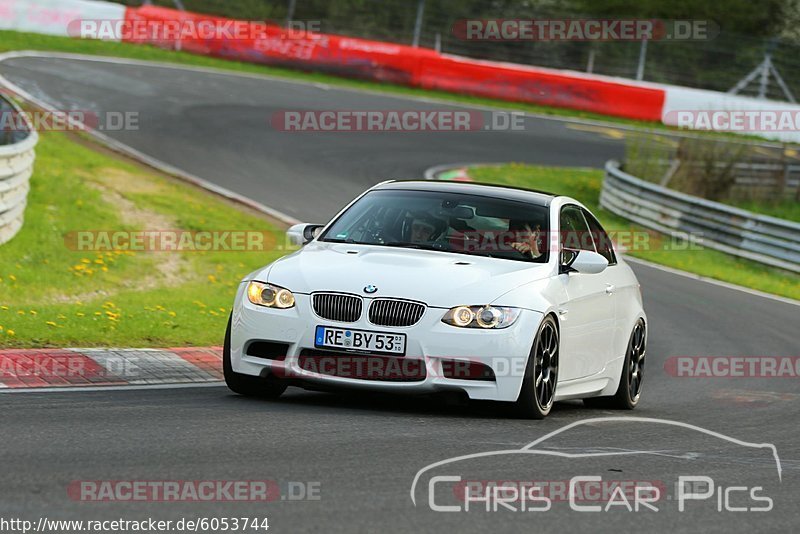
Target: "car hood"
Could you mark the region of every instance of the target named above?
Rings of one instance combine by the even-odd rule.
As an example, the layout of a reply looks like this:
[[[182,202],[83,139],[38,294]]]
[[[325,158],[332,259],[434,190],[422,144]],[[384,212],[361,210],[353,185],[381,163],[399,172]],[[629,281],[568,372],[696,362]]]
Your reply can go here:
[[[440,252],[376,246],[312,242],[296,253],[280,259],[264,269],[253,274],[252,278],[271,283],[304,294],[320,291],[346,292],[366,296],[364,288],[369,285],[377,286],[377,291],[371,296],[402,298],[424,302],[430,306],[447,308],[459,305],[477,305],[493,303],[504,294],[522,285],[547,277],[551,271],[549,265]]]

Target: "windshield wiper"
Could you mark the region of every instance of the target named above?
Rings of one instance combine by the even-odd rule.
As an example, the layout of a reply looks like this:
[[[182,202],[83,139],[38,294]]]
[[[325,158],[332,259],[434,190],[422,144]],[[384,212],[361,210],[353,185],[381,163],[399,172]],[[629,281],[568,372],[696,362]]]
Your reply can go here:
[[[367,244],[365,243],[361,243],[357,242],[351,238],[344,239],[342,238],[327,238],[320,241],[324,242],[337,243],[358,244]]]
[[[429,245],[417,243],[405,242],[389,242],[380,244],[382,246],[404,248],[438,251],[449,251],[440,246]]]
[[[453,251],[461,254],[494,258],[501,259],[511,260],[516,261],[522,261],[530,263],[542,263],[537,259],[527,255],[522,255],[518,258],[505,255],[498,254],[487,251],[482,251],[478,250],[474,251],[468,250],[462,250],[460,251]]]

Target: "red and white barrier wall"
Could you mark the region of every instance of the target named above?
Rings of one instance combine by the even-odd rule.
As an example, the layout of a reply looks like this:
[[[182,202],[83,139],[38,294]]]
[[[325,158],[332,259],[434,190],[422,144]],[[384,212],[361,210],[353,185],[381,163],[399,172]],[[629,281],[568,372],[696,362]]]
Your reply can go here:
[[[661,86],[665,94],[661,120],[663,124],[685,128],[722,130],[754,135],[773,140],[800,143],[800,105],[728,94],[713,91],[673,86]],[[747,129],[750,124],[756,125],[757,129]],[[710,128],[705,126],[710,123]]]
[[[113,3],[89,0],[0,0],[0,30],[11,30],[61,36],[67,36],[69,25],[72,21],[89,19],[118,20],[125,17],[126,7],[122,5]]]
[[[800,106],[709,91],[649,83],[617,78],[439,54],[432,50],[334,35],[291,31],[279,26],[260,23],[257,35],[234,39],[203,39],[193,35],[174,38],[145,36],[128,31],[100,35],[104,38],[175,48],[194,53],[251,62],[328,72],[418,87],[578,110],[607,115],[679,126],[686,121],[686,112],[780,111],[796,114],[800,123]],[[169,23],[190,22],[222,27],[231,20],[152,6],[130,8],[105,2],[85,0],[0,0],[0,28],[60,35],[80,35],[80,21],[125,21],[124,28],[150,24],[167,28]],[[751,132],[768,138],[800,142],[800,124],[797,129]]]

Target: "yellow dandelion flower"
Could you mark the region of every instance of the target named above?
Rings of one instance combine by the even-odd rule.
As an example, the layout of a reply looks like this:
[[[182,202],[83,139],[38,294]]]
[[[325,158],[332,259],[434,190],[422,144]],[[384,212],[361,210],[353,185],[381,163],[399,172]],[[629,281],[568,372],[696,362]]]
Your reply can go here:
[[[45,323],[48,325],[54,327],[58,326],[57,325],[56,323],[52,321],[49,321]]]

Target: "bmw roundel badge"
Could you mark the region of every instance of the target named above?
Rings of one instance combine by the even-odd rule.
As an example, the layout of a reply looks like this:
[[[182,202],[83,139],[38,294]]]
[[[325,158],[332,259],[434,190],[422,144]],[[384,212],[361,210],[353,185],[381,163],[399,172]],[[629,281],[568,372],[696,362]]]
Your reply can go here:
[[[377,292],[378,288],[376,286],[372,285],[368,285],[364,287],[364,292],[368,294],[372,294]]]

